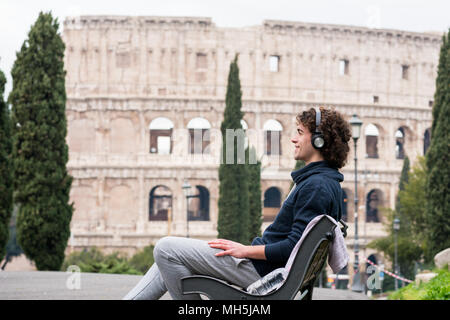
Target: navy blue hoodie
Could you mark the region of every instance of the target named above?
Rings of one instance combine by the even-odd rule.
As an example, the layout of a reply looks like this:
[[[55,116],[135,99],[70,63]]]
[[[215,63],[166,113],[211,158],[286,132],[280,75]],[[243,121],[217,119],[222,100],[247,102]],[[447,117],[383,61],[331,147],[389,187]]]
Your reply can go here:
[[[291,173],[292,178],[296,185],[294,189],[285,200],[273,223],[266,229],[261,237],[257,237],[253,240],[252,245],[265,245],[265,255],[267,260],[261,260],[251,259],[258,273],[263,276],[277,268],[284,267],[295,245],[299,240],[308,223],[315,217],[321,214],[328,214],[338,222],[342,215],[342,190],[340,184],[343,180],[343,175],[336,169],[330,167],[326,161],[320,161],[318,162],[313,162],[302,168]]]

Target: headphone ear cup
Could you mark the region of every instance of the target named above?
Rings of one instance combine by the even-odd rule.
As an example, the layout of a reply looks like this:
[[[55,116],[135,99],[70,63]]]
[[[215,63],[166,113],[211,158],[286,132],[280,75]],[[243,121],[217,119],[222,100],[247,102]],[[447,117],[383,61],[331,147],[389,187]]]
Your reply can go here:
[[[314,133],[312,136],[311,140],[312,146],[316,149],[321,149],[324,145],[324,138],[322,134],[320,133]]]

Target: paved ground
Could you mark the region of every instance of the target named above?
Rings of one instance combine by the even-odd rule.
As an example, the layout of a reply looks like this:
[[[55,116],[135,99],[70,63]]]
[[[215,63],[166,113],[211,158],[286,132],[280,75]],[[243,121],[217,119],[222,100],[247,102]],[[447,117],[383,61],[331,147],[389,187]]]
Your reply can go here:
[[[99,274],[95,273],[80,273],[79,281],[73,276],[77,275],[63,272],[43,272],[39,271],[27,272],[4,271],[0,273],[0,300],[19,300],[23,299],[32,300],[119,300],[139,281],[142,276],[128,275]],[[366,295],[346,290],[335,290],[320,288],[316,288],[313,293],[313,300],[368,300]],[[167,294],[162,297],[163,300],[169,300],[171,295]]]

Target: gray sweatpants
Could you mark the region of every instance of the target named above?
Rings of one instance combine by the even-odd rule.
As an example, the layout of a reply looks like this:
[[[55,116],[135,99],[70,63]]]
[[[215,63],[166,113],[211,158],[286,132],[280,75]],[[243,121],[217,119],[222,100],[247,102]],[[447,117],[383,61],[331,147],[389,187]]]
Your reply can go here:
[[[186,299],[200,299],[199,294],[182,295],[181,278],[192,275],[206,275],[227,281],[233,284],[244,288],[260,278],[250,259],[241,259],[230,256],[215,257],[215,253],[222,251],[221,249],[211,248],[206,241],[196,239],[176,237],[164,237],[158,241],[153,251],[155,262],[145,275],[139,282],[123,299],[126,300],[157,300],[168,291],[173,299],[177,300]]]

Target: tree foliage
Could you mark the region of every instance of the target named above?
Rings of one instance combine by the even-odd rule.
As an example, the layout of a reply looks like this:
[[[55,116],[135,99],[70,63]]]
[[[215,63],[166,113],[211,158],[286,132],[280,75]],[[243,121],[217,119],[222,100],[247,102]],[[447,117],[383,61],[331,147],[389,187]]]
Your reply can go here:
[[[241,109],[242,105],[242,94],[239,76],[238,59],[237,54],[235,58],[231,63],[228,78],[225,106],[224,117],[221,127],[222,137],[222,159],[219,169],[218,230],[219,238],[224,238],[243,243],[249,243],[249,206],[247,166],[245,164],[245,153],[238,149],[238,143],[227,143],[227,128],[235,131],[243,128],[240,122],[243,116]],[[227,147],[229,152],[233,149],[233,160],[231,164],[227,156]]]
[[[437,253],[442,250],[450,247],[450,152],[450,31],[443,36],[438,69],[438,75],[436,81],[436,88],[432,113],[433,118],[431,132],[431,141],[430,146],[426,154],[426,163],[428,170],[426,185],[427,211],[426,217],[429,230],[428,237],[428,246],[426,254],[429,259]]]
[[[70,224],[73,208],[69,201],[69,195],[72,178],[65,169],[68,158],[68,147],[66,143],[67,127],[65,113],[66,94],[65,89],[65,75],[63,59],[65,46],[58,31],[59,23],[51,14],[42,12],[28,34],[28,38],[23,44],[12,69],[13,89],[9,97],[12,109],[14,180],[14,203],[19,206],[17,221],[17,235],[19,243],[27,257],[34,261],[38,270],[59,270],[64,258],[64,253],[70,233]]]
[[[426,171],[424,158],[419,158],[412,171],[408,171],[404,168],[409,168],[409,160],[405,159],[402,172],[403,173],[399,187],[398,200],[396,210],[384,209],[386,220],[384,226],[387,236],[373,241],[367,247],[375,248],[383,253],[393,264],[395,255],[394,231],[392,227],[394,218],[400,218],[400,228],[397,235],[398,255],[398,261],[400,268],[401,274],[407,278],[414,278],[415,274],[415,265],[424,259],[424,251],[426,247],[426,243],[424,235],[427,231],[422,222],[425,214],[425,209],[424,202],[426,201],[424,188],[425,184]]]
[[[13,182],[12,167],[11,152],[12,146],[10,122],[10,116],[8,107],[3,97],[6,81],[6,79],[2,71],[0,71],[0,262],[6,254],[6,247],[9,237],[9,223],[13,207]]]
[[[256,151],[254,147],[246,149],[247,168],[248,178],[249,206],[249,243],[257,236],[261,236],[262,216],[261,184],[261,162],[256,159]],[[257,163],[253,163],[255,159]]]

